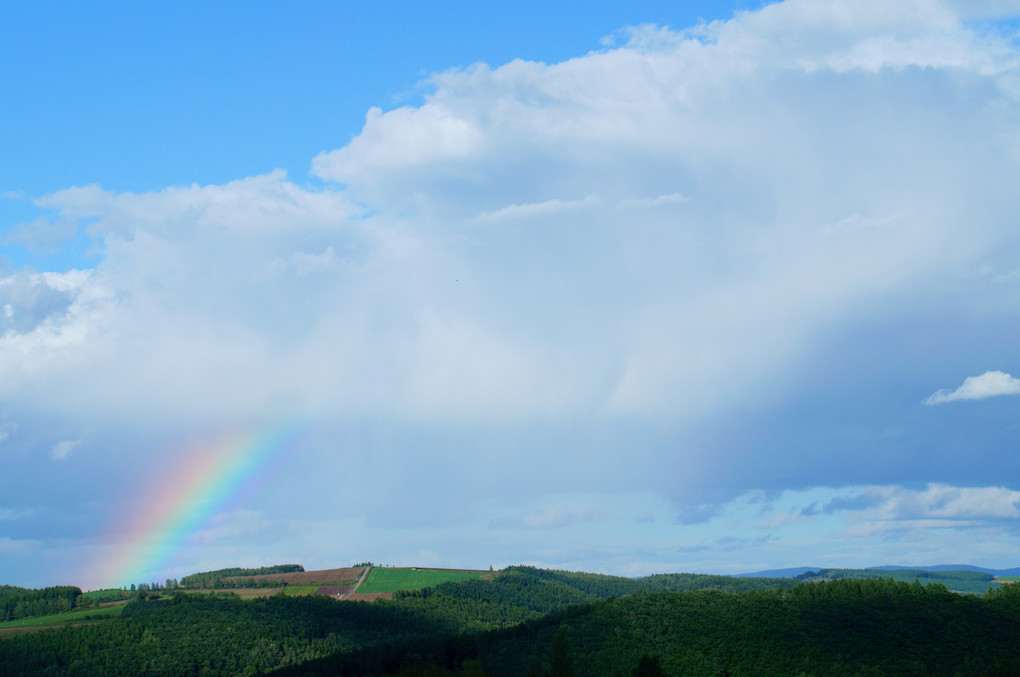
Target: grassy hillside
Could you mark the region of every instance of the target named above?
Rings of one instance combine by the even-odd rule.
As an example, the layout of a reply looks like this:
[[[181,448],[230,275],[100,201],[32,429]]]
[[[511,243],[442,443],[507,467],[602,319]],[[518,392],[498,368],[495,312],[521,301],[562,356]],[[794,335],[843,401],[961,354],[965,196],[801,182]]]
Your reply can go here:
[[[78,609],[73,611],[19,619],[0,623],[0,630],[15,628],[55,626],[96,621],[119,616],[123,610],[124,605],[114,605],[96,609],[92,608]]]

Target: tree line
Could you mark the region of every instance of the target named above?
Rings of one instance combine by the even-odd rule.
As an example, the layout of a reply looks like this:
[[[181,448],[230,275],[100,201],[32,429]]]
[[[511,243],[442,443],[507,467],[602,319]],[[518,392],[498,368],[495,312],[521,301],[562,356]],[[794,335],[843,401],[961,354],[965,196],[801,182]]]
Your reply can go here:
[[[180,585],[189,588],[242,587],[231,584],[234,583],[226,579],[241,577],[250,577],[284,573],[305,572],[304,566],[298,564],[285,564],[253,568],[228,568],[207,572],[202,572],[189,575],[180,579]]]
[[[6,586],[0,592],[0,621],[8,621],[69,611],[79,605],[82,593],[81,589],[75,586],[56,586],[35,590],[31,590]]]
[[[886,578],[898,581],[911,582],[918,579],[922,584],[939,583],[955,591],[979,594],[985,594],[991,588],[996,587],[994,575],[986,572],[966,570],[932,571],[921,569],[853,569],[828,568],[815,571],[808,571],[796,576],[796,580],[805,581],[855,578]]]

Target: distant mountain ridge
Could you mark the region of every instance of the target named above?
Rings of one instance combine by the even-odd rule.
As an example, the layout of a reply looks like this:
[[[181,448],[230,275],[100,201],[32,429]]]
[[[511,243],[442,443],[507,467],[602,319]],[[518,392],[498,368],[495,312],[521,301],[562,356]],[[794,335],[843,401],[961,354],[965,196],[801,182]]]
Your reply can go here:
[[[972,565],[958,564],[939,564],[941,565],[921,566],[910,566],[888,565],[870,567],[871,569],[886,570],[913,569],[917,569],[929,571],[976,571],[990,574],[996,576],[1011,576],[1020,575],[1020,567],[1016,567],[1008,569],[992,569]]]
[[[793,578],[809,571],[818,571],[823,567],[794,567],[792,568],[787,568],[761,571],[749,573],[731,574],[735,577],[786,578]]]
[[[938,564],[940,565],[916,566],[888,565],[867,567],[863,569],[878,570],[896,570],[911,569],[935,572],[946,571],[974,571],[986,573],[996,576],[1020,576],[1020,567],[1005,569],[993,569],[964,564]],[[767,570],[749,573],[734,574],[735,577],[758,577],[781,578],[793,578],[809,571],[816,571],[830,567],[793,567],[781,569]]]

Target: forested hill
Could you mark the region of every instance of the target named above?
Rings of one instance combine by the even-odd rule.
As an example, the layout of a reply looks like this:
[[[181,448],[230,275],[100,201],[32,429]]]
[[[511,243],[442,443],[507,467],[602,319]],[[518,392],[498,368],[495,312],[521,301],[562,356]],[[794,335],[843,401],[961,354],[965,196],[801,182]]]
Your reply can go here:
[[[604,598],[654,590],[727,589],[790,586],[795,580],[742,579],[684,574],[632,579],[612,576],[539,570],[531,567],[511,567],[490,578],[442,584],[416,592],[395,594],[393,600],[368,604],[341,602],[325,597],[287,597],[282,595],[247,601],[180,591],[145,592],[125,607],[121,616],[82,626],[0,640],[0,675],[32,674],[61,675],[131,675],[242,674],[269,670],[318,658],[397,641],[486,631],[539,620],[546,614]]]
[[[796,580],[785,578],[736,577],[704,574],[656,574],[641,578],[629,578],[609,575],[541,569],[521,566],[508,568],[503,572],[519,572],[540,580],[556,582],[580,592],[594,599],[646,592],[704,590],[717,590],[731,592],[739,592],[764,588],[790,588],[797,584]]]
[[[143,591],[116,616],[78,626],[0,638],[0,675],[253,675],[257,674],[434,675],[556,675],[555,667],[571,661],[575,677],[630,675],[642,656],[648,655],[646,667],[658,662],[668,675],[734,675],[979,674],[991,667],[1011,668],[1008,661],[1020,658],[1020,587],[1008,586],[982,598],[951,594],[944,586],[847,579],[821,583],[676,574],[638,579],[513,567],[489,577],[453,582],[371,603],[346,602],[319,595],[299,597],[276,596],[252,600],[180,591]]]
[[[831,568],[805,572],[795,577],[799,580],[812,581],[840,579],[865,579],[888,578],[898,581],[910,582],[917,580],[923,584],[938,583],[953,591],[980,594],[988,592],[990,588],[996,587],[995,576],[986,572],[970,570],[939,570],[933,571],[925,569],[842,569]]]
[[[425,677],[449,675],[505,677],[532,675],[591,677],[677,675],[689,676],[862,675],[1020,675],[1020,647],[1015,640],[1020,628],[1020,588],[1008,586],[983,598],[954,594],[938,584],[925,586],[882,579],[843,580],[802,584],[790,590],[759,590],[735,594],[712,591],[640,594],[572,607],[511,628],[454,637],[430,636],[328,657],[272,673],[277,677],[295,677],[299,675],[399,675]]]

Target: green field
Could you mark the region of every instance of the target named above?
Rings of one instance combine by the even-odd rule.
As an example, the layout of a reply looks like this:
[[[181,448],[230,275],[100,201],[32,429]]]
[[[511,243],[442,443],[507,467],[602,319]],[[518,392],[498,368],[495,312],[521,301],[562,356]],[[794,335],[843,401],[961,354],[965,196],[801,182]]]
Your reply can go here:
[[[288,585],[282,589],[285,596],[297,596],[312,595],[316,594],[320,584],[313,584],[311,585]]]
[[[84,592],[81,596],[80,606],[88,606],[98,604],[106,604],[126,601],[131,597],[131,593],[125,590],[119,589],[104,589],[92,591]]]
[[[92,602],[97,599],[104,601],[119,599],[126,599],[130,596],[128,592],[120,589],[111,589],[113,588],[84,592],[82,594],[82,598],[87,601]]]
[[[370,593],[393,592],[400,590],[418,590],[451,581],[459,581],[484,577],[490,572],[467,570],[442,570],[438,569],[374,567],[370,570],[367,580],[358,588],[357,593]]]
[[[119,616],[125,605],[117,605],[94,609],[79,609],[63,613],[19,619],[0,623],[0,629],[19,628],[85,623],[103,618]]]

